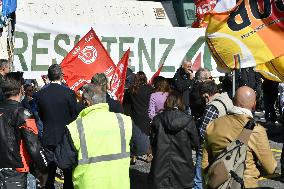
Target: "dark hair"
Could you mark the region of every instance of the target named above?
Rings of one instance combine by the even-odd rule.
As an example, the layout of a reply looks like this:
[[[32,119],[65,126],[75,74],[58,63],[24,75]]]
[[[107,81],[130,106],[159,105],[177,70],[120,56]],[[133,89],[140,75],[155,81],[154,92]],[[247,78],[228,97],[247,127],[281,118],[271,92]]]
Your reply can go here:
[[[170,92],[166,100],[164,105],[164,109],[170,109],[177,108],[182,111],[186,110],[184,105],[182,96],[179,92],[175,91],[171,91],[173,92]]]
[[[5,67],[9,64],[8,60],[4,59],[0,59],[0,69],[1,69]]]
[[[206,81],[202,83],[201,83],[200,87],[199,91],[200,89],[200,94],[202,95],[206,93],[210,96],[212,96],[218,92],[218,88],[215,82],[216,81],[211,80],[210,81]]]
[[[147,84],[147,78],[144,72],[142,71],[140,71],[136,73],[135,76],[133,85],[131,86],[129,90],[130,90],[130,93],[135,94],[137,94],[138,90],[140,87],[141,86]]]
[[[19,94],[22,86],[24,85],[23,72],[11,72],[6,74],[4,82],[1,85],[3,93],[5,97],[5,98],[9,98],[13,96],[15,96]]]
[[[48,77],[50,81],[57,81],[61,79],[62,75],[62,70],[59,64],[52,64],[48,69]]]
[[[157,76],[152,79],[152,85],[155,87],[153,88],[157,88],[157,84],[159,81],[164,79],[164,77],[162,76]]]
[[[33,85],[29,83],[28,84],[24,84],[24,87],[23,85],[25,92],[28,87],[32,87]]]
[[[158,82],[157,81],[155,88],[157,93],[158,92],[170,92],[170,86],[168,80],[165,78],[160,79]]]

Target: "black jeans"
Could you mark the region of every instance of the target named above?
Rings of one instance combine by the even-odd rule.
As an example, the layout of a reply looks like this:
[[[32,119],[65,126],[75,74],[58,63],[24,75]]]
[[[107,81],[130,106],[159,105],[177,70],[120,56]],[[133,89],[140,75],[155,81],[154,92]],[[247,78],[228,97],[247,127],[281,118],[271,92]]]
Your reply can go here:
[[[54,154],[56,147],[57,146],[45,146],[44,148],[45,150],[48,163],[48,176],[47,181],[45,187],[45,189],[55,189],[54,185],[56,172],[57,166],[54,161]],[[72,170],[66,169],[64,169],[63,172],[64,176],[64,180],[63,189],[73,189],[72,174]]]
[[[0,172],[0,189],[26,189],[27,187],[27,173],[20,173],[15,170],[2,169]]]
[[[263,94],[265,110],[265,119],[268,120],[275,122],[277,120],[277,116],[275,110],[275,103],[277,99],[278,93],[274,91],[269,92],[265,91],[264,90]]]

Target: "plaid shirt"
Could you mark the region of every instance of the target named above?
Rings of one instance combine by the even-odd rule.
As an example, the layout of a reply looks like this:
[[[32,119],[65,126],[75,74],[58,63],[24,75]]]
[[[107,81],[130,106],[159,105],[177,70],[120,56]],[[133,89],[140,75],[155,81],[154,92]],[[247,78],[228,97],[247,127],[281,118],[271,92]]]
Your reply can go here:
[[[207,126],[209,123],[217,118],[218,118],[219,113],[218,109],[214,106],[212,105],[210,105],[206,107],[202,117],[201,117],[199,129],[201,140],[203,143],[205,135]]]

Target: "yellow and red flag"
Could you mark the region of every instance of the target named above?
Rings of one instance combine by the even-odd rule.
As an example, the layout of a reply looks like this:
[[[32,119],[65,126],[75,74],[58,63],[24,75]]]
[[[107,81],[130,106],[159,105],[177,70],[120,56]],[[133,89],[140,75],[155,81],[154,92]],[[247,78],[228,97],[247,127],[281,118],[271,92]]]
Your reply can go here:
[[[236,6],[232,9],[230,11],[219,13],[213,11],[206,15],[209,22],[206,32],[206,39],[213,56],[218,65],[224,68],[235,69],[249,67],[253,67],[267,78],[277,81],[284,81],[284,50],[283,46],[284,42],[284,0],[240,0]]]

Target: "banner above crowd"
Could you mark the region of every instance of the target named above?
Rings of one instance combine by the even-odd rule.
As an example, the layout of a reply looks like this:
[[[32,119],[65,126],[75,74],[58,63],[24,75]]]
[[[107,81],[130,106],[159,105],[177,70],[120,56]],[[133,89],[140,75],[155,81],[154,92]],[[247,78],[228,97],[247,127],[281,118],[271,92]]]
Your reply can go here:
[[[49,23],[23,22],[19,19],[16,26],[15,39],[16,45],[15,45],[14,68],[18,71],[24,71],[24,77],[29,78],[36,78],[40,79],[42,75],[46,75],[48,67],[53,63],[60,63],[63,59],[73,48],[90,28],[93,27],[102,43],[109,53],[114,63],[117,64],[127,49],[131,49],[129,58],[131,63],[130,68],[135,72],[144,70],[149,80],[161,65],[164,64],[162,69],[160,75],[166,77],[173,77],[176,70],[179,68],[182,61],[185,56],[192,60],[195,70],[201,66],[213,71],[213,76],[217,76],[224,75],[216,70],[216,64],[210,53],[209,49],[205,42],[205,29],[182,28],[168,27],[149,27],[135,26],[113,25],[78,25],[70,23]]]
[[[283,46],[284,42],[284,5],[283,1],[271,0],[254,1],[246,0],[241,0],[230,12],[219,13],[211,12],[209,15],[209,24],[206,33],[207,42],[213,55],[215,60],[221,67],[226,68],[235,69],[249,67],[254,67],[266,77],[278,81],[284,81],[284,61],[283,63],[284,50]]]

